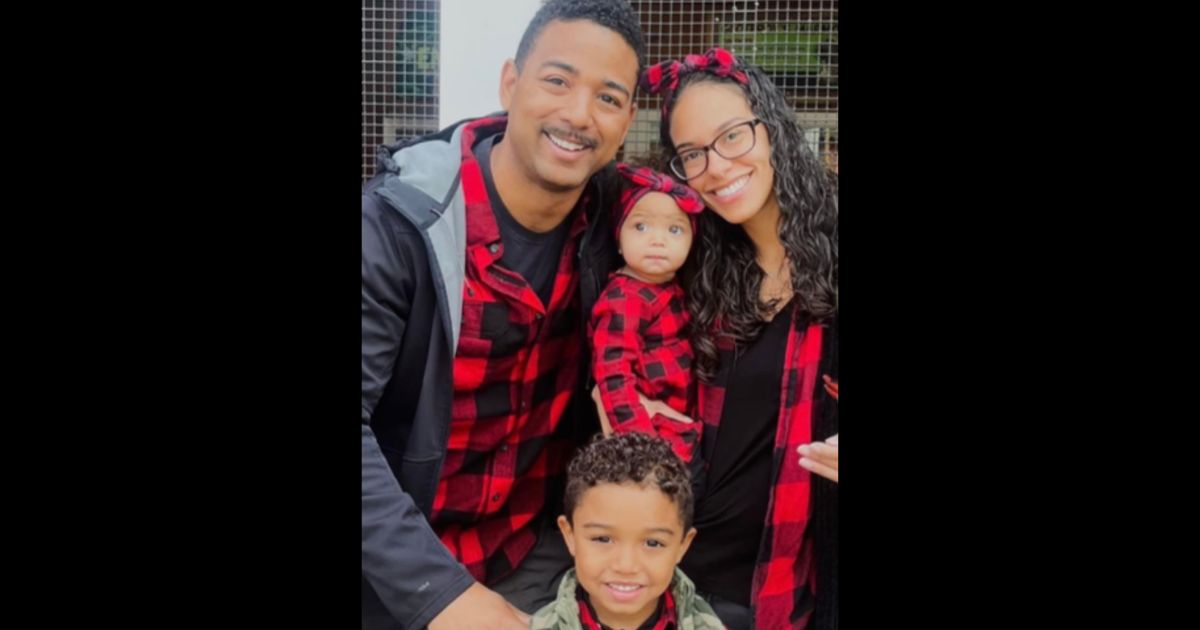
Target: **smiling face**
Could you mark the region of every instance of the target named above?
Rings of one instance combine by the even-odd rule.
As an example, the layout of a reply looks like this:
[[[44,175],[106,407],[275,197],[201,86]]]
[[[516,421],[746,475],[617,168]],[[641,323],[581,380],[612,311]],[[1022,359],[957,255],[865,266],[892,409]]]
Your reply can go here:
[[[652,483],[644,485],[627,482],[619,484],[600,483],[583,492],[570,520],[561,515],[557,521],[573,559],[579,583],[587,592],[601,622],[610,627],[636,628],[654,612],[659,598],[670,585],[675,567],[685,554],[696,532],[694,527],[685,532],[679,507]]]
[[[509,116],[504,143],[509,144],[515,155],[518,168],[530,183],[552,192],[565,192],[581,188],[591,176],[612,160],[623,142],[636,110],[633,98],[638,66],[637,54],[618,33],[588,20],[552,21],[542,30],[519,70],[513,60],[505,61],[501,79],[500,101]]]
[[[753,125],[754,145],[750,152],[728,160],[712,150],[707,151],[708,165],[704,172],[686,182],[700,194],[706,205],[731,224],[741,225],[755,218],[763,211],[778,213],[774,190],[774,170],[770,162],[771,144],[764,124]],[[670,116],[670,135],[677,155],[685,155],[689,150],[707,146],[744,123],[757,119],[743,91],[737,86],[729,83],[698,82],[686,87],[679,95]]]

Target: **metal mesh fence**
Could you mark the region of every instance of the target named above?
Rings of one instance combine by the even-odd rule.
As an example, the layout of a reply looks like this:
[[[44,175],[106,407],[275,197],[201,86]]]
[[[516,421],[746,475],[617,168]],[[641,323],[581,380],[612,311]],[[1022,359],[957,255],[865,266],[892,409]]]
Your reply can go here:
[[[743,60],[761,67],[784,93],[796,109],[799,122],[806,130],[809,143],[831,165],[836,167],[838,138],[838,0],[752,0],[732,1],[632,0],[631,5],[638,11],[647,47],[648,64],[693,53],[702,53],[714,45],[726,48]],[[630,156],[657,150],[661,98],[642,93],[638,98],[639,111],[626,142],[624,154]]]
[[[401,138],[427,133],[437,129],[438,102],[439,0],[363,0],[362,25],[362,153],[363,179],[375,173],[375,154],[380,145]]]
[[[641,20],[650,63],[704,51],[715,44],[725,47],[746,61],[762,67],[792,102],[811,145],[836,169],[838,143],[838,0],[631,0]],[[363,0],[362,159],[364,180],[375,172],[375,153],[380,144],[437,130],[438,110],[439,0]],[[657,148],[660,98],[644,94],[638,97],[639,112],[625,144],[624,156],[642,155]]]

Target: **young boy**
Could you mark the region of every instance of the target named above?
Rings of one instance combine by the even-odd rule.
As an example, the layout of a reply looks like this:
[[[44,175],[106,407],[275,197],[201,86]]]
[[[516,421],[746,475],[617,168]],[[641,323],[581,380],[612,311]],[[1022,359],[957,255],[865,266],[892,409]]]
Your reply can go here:
[[[575,564],[560,582],[557,599],[539,610],[530,621],[532,630],[722,630],[723,626],[709,605],[696,594],[694,585],[677,567],[697,532],[691,525],[693,498],[688,470],[663,439],[635,431],[592,441],[570,462],[564,502],[565,514],[558,517],[558,524]]]
[[[639,392],[648,399],[662,401],[685,416],[694,390],[691,367],[693,355],[686,329],[689,319],[681,286],[675,281],[675,274],[688,257],[695,228],[694,218],[705,206],[693,189],[649,168],[617,164],[624,186],[616,212],[615,230],[625,265],[613,274],[592,311],[590,325],[593,348],[593,370],[604,410],[614,433],[637,431],[667,438],[676,454],[690,464],[699,441],[700,423],[685,424],[657,413],[651,418],[639,400]]]

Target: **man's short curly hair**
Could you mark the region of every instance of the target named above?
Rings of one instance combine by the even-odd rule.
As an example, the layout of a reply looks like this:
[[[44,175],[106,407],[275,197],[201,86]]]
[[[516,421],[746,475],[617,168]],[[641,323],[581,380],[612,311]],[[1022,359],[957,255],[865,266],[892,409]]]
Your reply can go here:
[[[691,528],[694,502],[690,474],[686,466],[662,438],[642,433],[632,432],[605,437],[597,435],[568,465],[564,507],[568,521],[572,522],[573,512],[585,491],[601,483],[621,484],[629,482],[642,486],[653,486],[662,492],[677,506],[685,534]]]

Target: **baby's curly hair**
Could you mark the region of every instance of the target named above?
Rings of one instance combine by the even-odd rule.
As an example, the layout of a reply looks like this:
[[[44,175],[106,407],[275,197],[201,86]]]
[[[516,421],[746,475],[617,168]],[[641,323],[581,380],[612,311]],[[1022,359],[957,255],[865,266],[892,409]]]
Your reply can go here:
[[[690,474],[687,468],[664,439],[642,433],[632,432],[605,437],[598,435],[578,453],[568,466],[564,506],[568,522],[572,522],[573,513],[585,490],[602,483],[620,484],[630,482],[643,486],[652,485],[662,492],[677,506],[685,535],[692,525],[693,509],[693,496]]]

